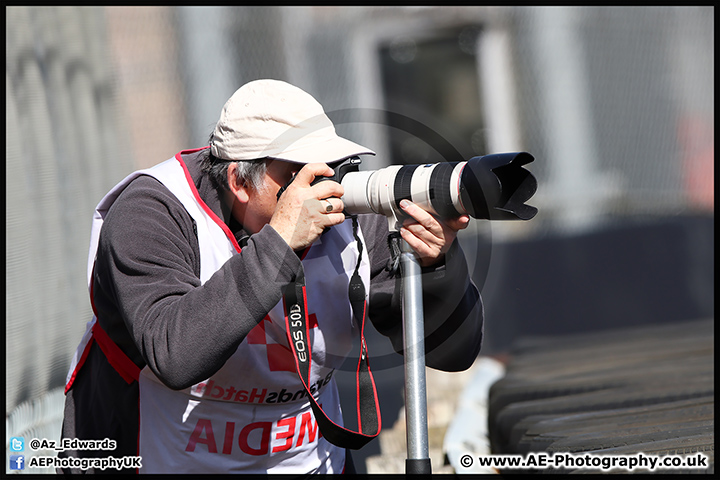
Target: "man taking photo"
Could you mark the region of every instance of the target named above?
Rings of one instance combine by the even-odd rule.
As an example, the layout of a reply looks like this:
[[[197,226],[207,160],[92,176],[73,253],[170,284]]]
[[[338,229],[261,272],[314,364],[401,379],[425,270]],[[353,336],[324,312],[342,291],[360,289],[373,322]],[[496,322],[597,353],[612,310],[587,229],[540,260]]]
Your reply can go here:
[[[142,456],[142,467],[120,470],[133,473],[354,473],[348,450],[327,440],[316,414],[321,412],[336,428],[344,427],[335,377],[368,319],[402,353],[402,333],[399,278],[386,268],[391,258],[387,217],[369,213],[346,219],[340,182],[315,180],[333,175],[333,167],[350,158],[374,153],[369,149],[338,136],[319,102],[301,89],[277,80],[256,80],[238,89],[225,105],[207,147],[180,152],[167,161],[129,175],[104,197],[96,209],[92,228],[88,275],[94,316],[76,352],[67,381],[63,438],[114,439],[118,447],[113,451],[66,451],[63,457]],[[469,216],[442,221],[408,200],[400,203],[406,217],[399,234],[413,248],[422,264],[427,366],[450,372],[469,368],[480,350],[483,316],[480,295],[469,278],[465,259],[455,237],[468,224]],[[359,302],[348,297],[356,284],[362,284]],[[303,328],[288,333],[296,319]],[[373,407],[379,416],[376,394]]]

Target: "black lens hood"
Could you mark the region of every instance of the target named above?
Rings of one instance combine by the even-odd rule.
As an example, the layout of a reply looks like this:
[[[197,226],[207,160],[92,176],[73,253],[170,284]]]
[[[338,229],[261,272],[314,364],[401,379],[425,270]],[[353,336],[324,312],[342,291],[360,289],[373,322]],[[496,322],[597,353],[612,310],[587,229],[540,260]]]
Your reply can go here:
[[[478,219],[501,220],[530,220],[537,214],[537,208],[525,204],[534,194],[537,189],[537,179],[527,170],[523,166],[535,160],[529,152],[510,152],[474,157],[467,161],[460,178],[460,200],[470,216]]]

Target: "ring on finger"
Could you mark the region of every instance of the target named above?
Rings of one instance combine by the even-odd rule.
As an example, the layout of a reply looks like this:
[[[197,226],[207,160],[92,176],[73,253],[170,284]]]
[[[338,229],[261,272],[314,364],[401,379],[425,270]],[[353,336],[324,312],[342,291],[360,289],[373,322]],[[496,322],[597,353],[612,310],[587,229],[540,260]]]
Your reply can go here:
[[[328,212],[328,213],[333,211],[334,207],[331,202],[327,199],[324,199],[324,202],[326,202],[326,212]]]

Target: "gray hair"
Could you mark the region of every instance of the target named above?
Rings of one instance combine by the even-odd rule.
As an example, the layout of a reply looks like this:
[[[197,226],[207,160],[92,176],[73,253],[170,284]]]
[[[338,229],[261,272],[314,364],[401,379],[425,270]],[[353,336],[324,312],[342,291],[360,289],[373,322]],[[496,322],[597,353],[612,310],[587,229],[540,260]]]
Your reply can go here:
[[[232,163],[236,164],[235,174],[238,181],[248,185],[256,191],[262,189],[265,185],[265,177],[267,170],[267,159],[265,158],[250,160],[237,161],[221,159],[212,155],[211,149],[207,148],[201,155],[200,161],[201,165],[201,169],[211,180],[215,186],[225,190],[229,190],[227,179],[227,172],[228,168]],[[212,142],[212,135],[210,139]]]

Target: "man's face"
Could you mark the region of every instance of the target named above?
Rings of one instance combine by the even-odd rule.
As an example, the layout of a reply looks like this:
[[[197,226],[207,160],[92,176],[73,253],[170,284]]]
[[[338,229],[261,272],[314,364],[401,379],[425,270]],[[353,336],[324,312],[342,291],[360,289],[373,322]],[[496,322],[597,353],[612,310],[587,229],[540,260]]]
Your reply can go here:
[[[270,221],[277,205],[277,193],[280,188],[285,185],[302,166],[298,164],[279,160],[267,160],[267,171],[264,180],[264,184],[257,189],[246,187],[246,193],[249,198],[243,212],[239,212],[234,209],[234,213],[236,217],[243,225],[248,232],[252,234],[257,232]]]

